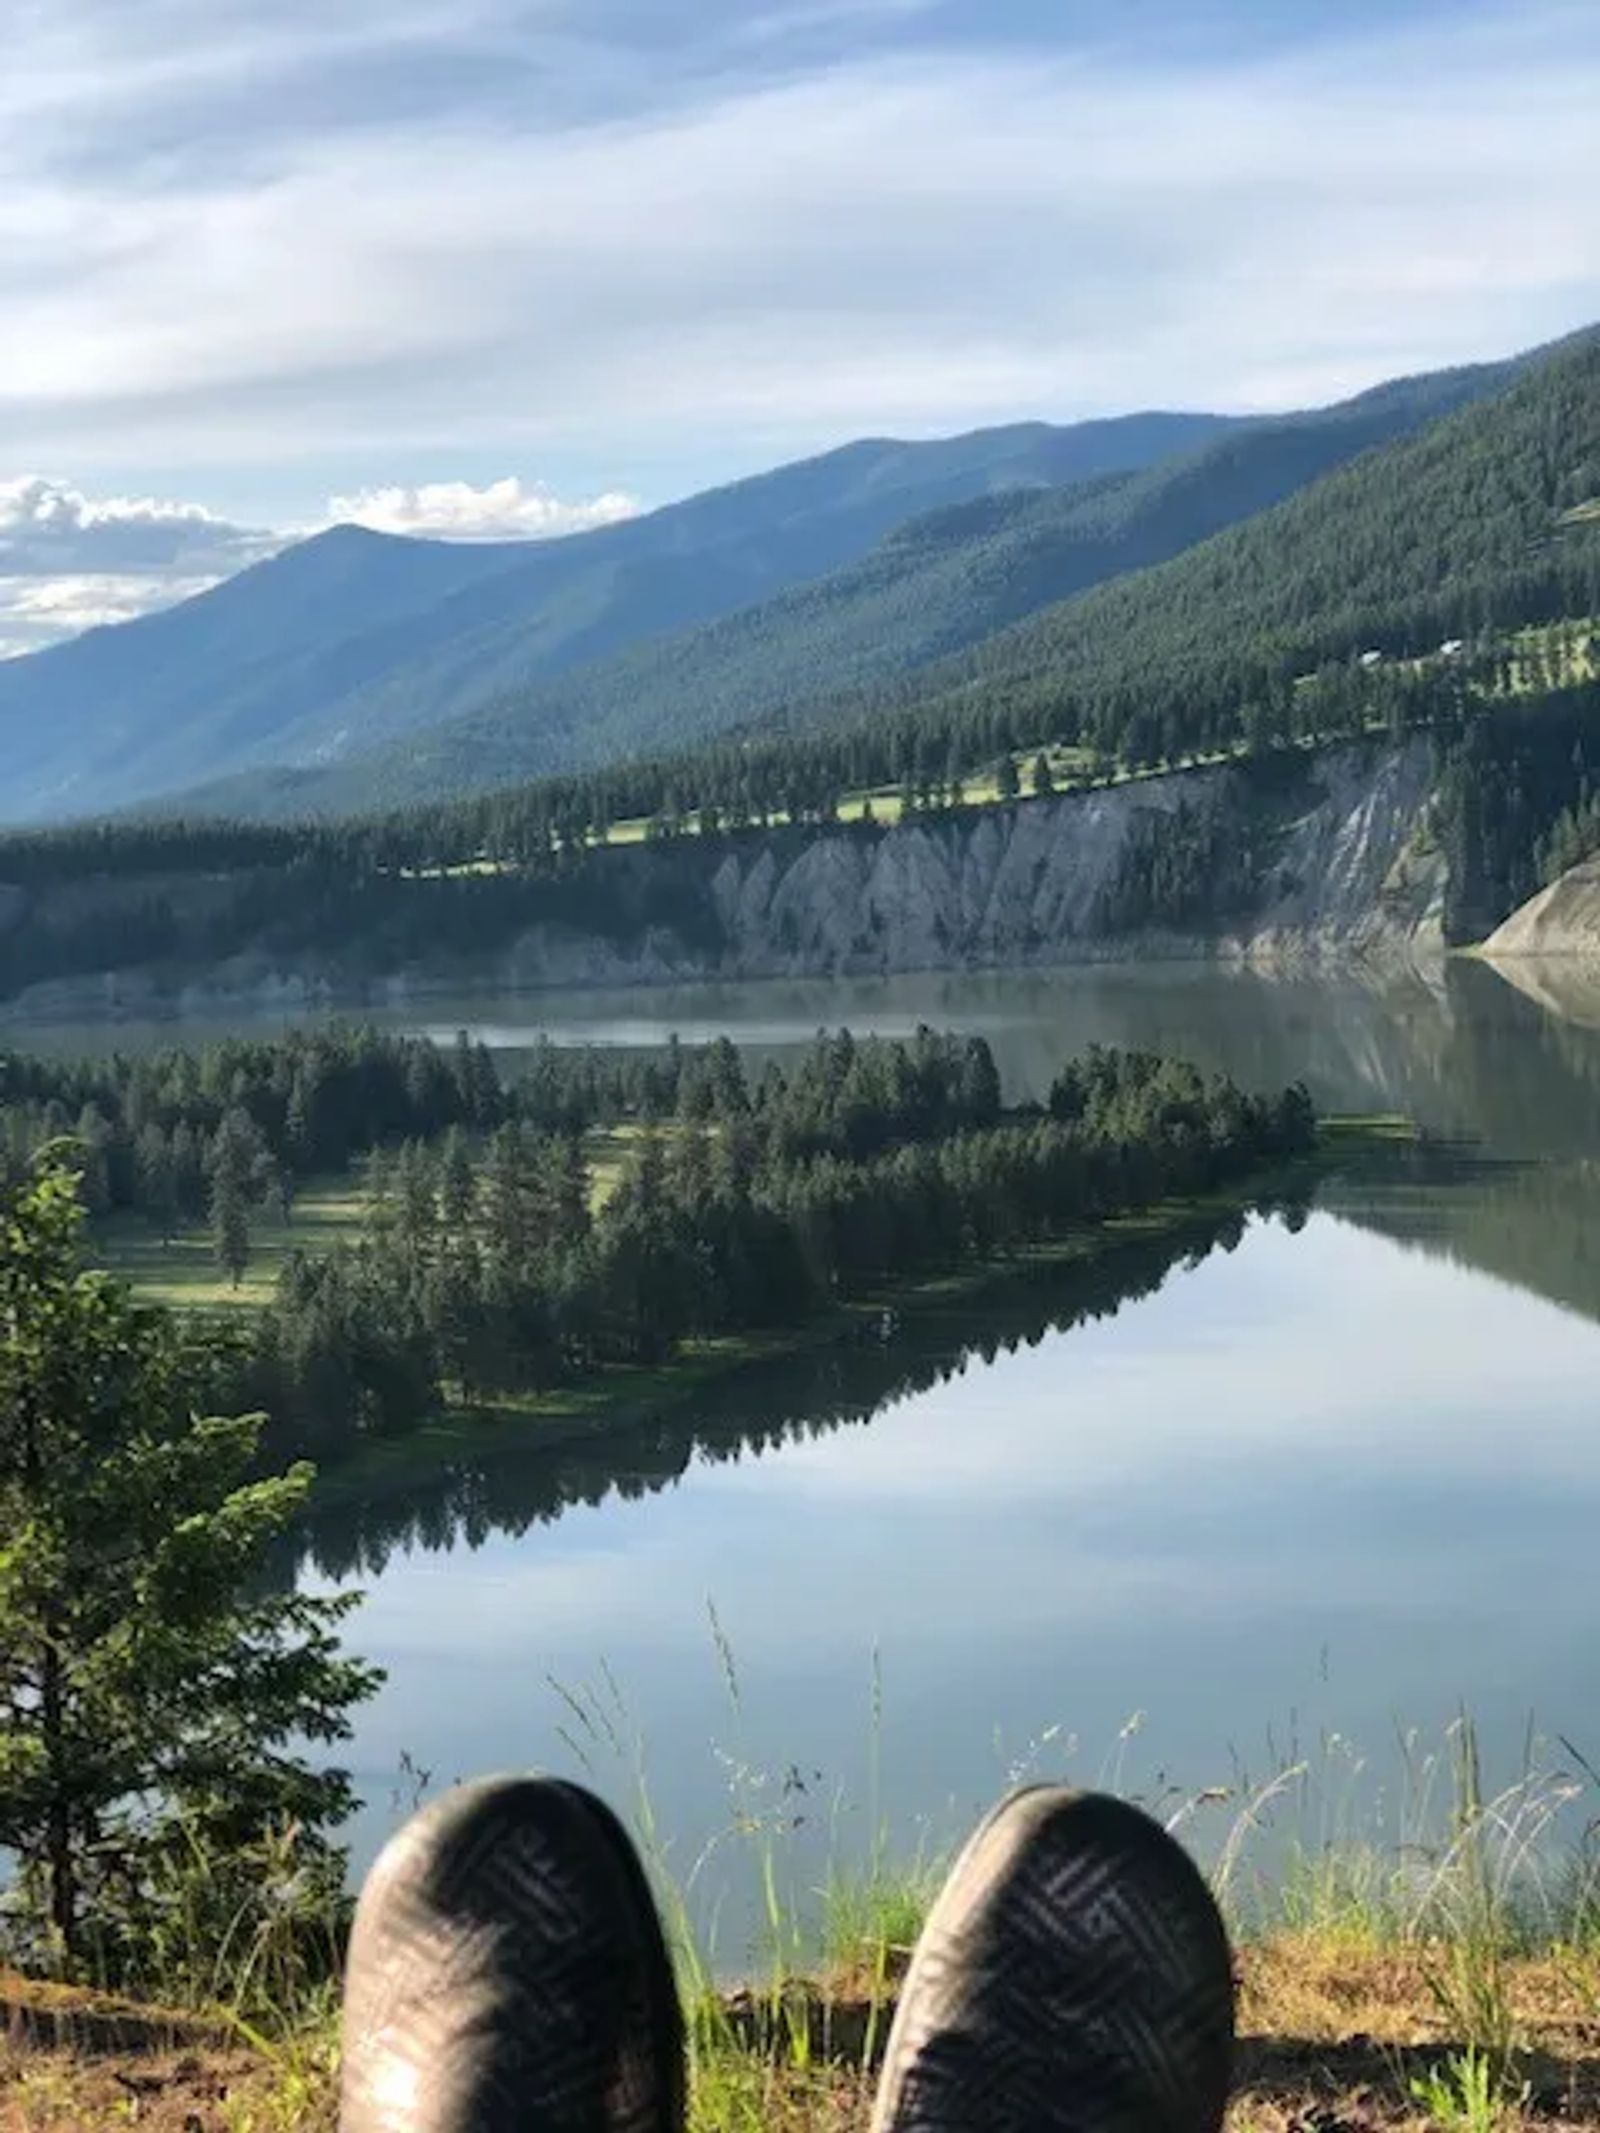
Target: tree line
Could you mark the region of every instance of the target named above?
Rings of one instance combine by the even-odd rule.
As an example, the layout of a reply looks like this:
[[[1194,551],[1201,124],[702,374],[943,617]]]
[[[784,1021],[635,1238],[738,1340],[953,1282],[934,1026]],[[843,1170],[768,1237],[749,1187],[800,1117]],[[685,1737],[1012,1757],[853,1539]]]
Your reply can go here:
[[[315,1500],[281,1551],[280,1575],[288,1582],[305,1563],[329,1581],[377,1576],[395,1553],[479,1544],[491,1532],[519,1535],[580,1505],[597,1505],[613,1494],[634,1500],[677,1484],[693,1462],[728,1462],[867,1422],[886,1406],[959,1375],[974,1358],[989,1361],[1087,1321],[1104,1319],[1158,1290],[1177,1266],[1195,1266],[1210,1250],[1234,1250],[1246,1231],[1246,1213],[1231,1207],[1125,1243],[1068,1266],[1025,1264],[993,1282],[956,1331],[947,1312],[897,1311],[888,1322],[866,1319],[842,1337],[751,1367],[725,1386],[707,1385],[690,1401],[642,1407],[601,1432],[563,1440],[555,1452],[532,1439],[521,1456],[461,1457],[425,1474],[408,1475],[405,1489],[343,1490]],[[1307,1203],[1294,1188],[1264,1203],[1292,1230],[1304,1225]]]
[[[731,710],[725,735],[645,760],[634,746],[596,770],[539,780],[463,803],[449,798],[356,823],[288,828],[133,822],[9,837],[0,850],[0,878],[28,882],[52,873],[113,870],[160,856],[202,873],[223,865],[274,870],[327,853],[379,867],[447,863],[483,852],[532,865],[584,847],[620,819],[735,826],[824,815],[843,792],[888,785],[927,805],[947,799],[954,782],[1052,742],[1082,745],[1112,763],[1164,763],[1250,741],[1265,745],[1339,733],[1376,716],[1430,724],[1472,691],[1493,696],[1506,681],[1516,633],[1532,624],[1557,633],[1531,660],[1549,688],[1572,681],[1600,608],[1600,522],[1584,510],[1600,493],[1600,336],[1589,335],[1532,368],[1496,399],[1463,409],[1408,441],[1369,455],[1152,569],[1131,571],[1079,597],[1060,600],[960,652],[853,691],[819,674],[817,687],[763,706],[759,722]],[[1520,675],[1519,686],[1538,690],[1538,671]]]
[[[229,1038],[195,1050],[171,1047],[140,1054],[64,1060],[13,1051],[0,1053],[0,1178],[21,1179],[37,1148],[69,1137],[78,1147],[84,1202],[93,1216],[137,1209],[165,1234],[211,1216],[231,1228],[241,1210],[274,1197],[287,1213],[298,1182],[314,1173],[345,1170],[362,1153],[396,1137],[432,1135],[453,1124],[491,1128],[503,1115],[505,1099],[489,1053],[463,1039],[451,1048],[355,1026],[258,1039]]]
[[[923,1273],[1002,1256],[1169,1197],[1200,1195],[1305,1153],[1313,1137],[1312,1107],[1301,1088],[1266,1099],[1157,1055],[1098,1053],[1062,1071],[1047,1106],[1002,1110],[993,1062],[981,1040],[922,1035],[908,1044],[824,1037],[790,1075],[771,1068],[753,1091],[725,1060],[683,1073],[672,1122],[637,1125],[610,1192],[598,1196],[582,1135],[513,1118],[477,1143],[458,1129],[433,1146],[410,1141],[382,1161],[368,1235],[323,1257],[291,1254],[230,1395],[268,1412],[271,1453],[335,1460],[372,1438],[403,1435],[451,1400],[470,1406],[573,1383],[618,1366],[666,1366],[688,1340],[784,1329]]]

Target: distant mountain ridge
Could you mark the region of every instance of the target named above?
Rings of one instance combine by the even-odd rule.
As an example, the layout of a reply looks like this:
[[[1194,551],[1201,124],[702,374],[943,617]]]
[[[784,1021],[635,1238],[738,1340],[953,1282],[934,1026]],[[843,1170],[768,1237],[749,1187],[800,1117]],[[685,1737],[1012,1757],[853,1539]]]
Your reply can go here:
[[[1189,559],[1241,554],[1258,591],[1277,566],[1251,533],[1368,465],[1381,492],[1389,458],[1497,401],[1546,351],[1528,357],[1393,381],[1329,409],[1271,419],[1157,413],[1062,428],[1030,423],[923,444],[868,439],[624,523],[556,542],[468,547],[335,529],[173,610],[0,667],[1,820],[24,822],[140,807],[274,819],[420,805],[550,774],[691,751],[723,736],[805,731],[939,701],[1056,700],[1083,667],[1103,689],[1108,666],[1132,685],[1153,641],[1176,626],[1149,585],[1212,583]],[[1235,627],[1225,573],[1214,589],[1220,634],[1186,590],[1178,605],[1208,640]]]
[[[615,658],[500,699],[392,748],[290,783],[296,805],[334,814],[373,804],[402,804],[597,764],[634,752],[659,753],[695,745],[779,712],[804,725],[808,706],[877,684],[914,688],[916,675],[1092,588],[1160,564],[1297,493],[1363,454],[1410,437],[1439,418],[1494,395],[1518,374],[1510,362],[1392,383],[1325,411],[1251,423],[1151,467],[1109,474],[1065,487],[986,496],[914,519],[857,562],[693,631],[647,642]]]
[[[304,542],[177,607],[0,665],[0,820],[22,821],[115,808],[256,764],[319,761],[394,738],[463,709],[514,680],[525,684],[662,632],[704,621],[859,556],[912,515],[996,490],[1043,486],[1151,463],[1241,425],[1239,417],[1157,412],[1063,427],[1026,423],[925,443],[867,439],[605,528],[555,541],[470,544],[404,539],[343,525]]]

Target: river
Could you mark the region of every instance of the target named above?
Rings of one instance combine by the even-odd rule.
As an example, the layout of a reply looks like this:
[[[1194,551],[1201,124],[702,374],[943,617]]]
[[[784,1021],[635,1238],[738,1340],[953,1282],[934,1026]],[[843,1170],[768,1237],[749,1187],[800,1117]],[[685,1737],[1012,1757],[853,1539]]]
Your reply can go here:
[[[831,1853],[861,1856],[877,1826],[937,1851],[1018,1772],[1113,1778],[1150,1798],[1248,1786],[1304,1755],[1316,1766],[1315,1816],[1399,1812],[1396,1740],[1414,1728],[1423,1756],[1468,1709],[1496,1774],[1514,1773],[1531,1723],[1599,1755],[1600,1584],[1593,1567],[1600,1501],[1600,988],[1547,976],[1538,999],[1479,964],[1387,979],[1283,978],[1197,966],[704,990],[676,995],[444,1002],[380,1018],[449,1036],[464,1024],[512,1059],[537,1038],[636,1044],[726,1031],[758,1050],[784,1050],[825,1024],[903,1033],[922,1019],[987,1035],[1012,1093],[1039,1093],[1063,1055],[1092,1041],[1175,1049],[1262,1087],[1302,1076],[1325,1108],[1410,1115],[1442,1144],[1330,1179],[1314,1202],[1131,1254],[1088,1278],[1014,1281],[977,1308],[910,1321],[886,1341],[749,1374],[694,1414],[647,1417],[585,1452],[523,1453],[445,1475],[418,1497],[349,1506],[318,1524],[302,1574],[320,1588],[355,1582],[367,1593],[349,1638],[390,1672],[353,1749],[368,1804],[355,1835],[366,1857],[414,1782],[533,1762],[582,1774],[627,1800],[641,1770],[680,1875],[711,1846],[706,1898],[727,1879],[716,1848],[734,1823],[787,1829],[788,1871],[815,1878]],[[37,1031],[29,1039],[72,1049],[86,1033]]]

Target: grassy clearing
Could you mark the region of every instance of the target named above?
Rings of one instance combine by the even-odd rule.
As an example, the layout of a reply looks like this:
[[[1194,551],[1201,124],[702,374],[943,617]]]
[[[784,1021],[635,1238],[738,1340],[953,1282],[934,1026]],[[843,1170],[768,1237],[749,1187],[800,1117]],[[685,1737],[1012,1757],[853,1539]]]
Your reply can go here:
[[[466,1457],[489,1458],[536,1437],[547,1448],[593,1435],[613,1421],[679,1405],[745,1367],[800,1355],[877,1328],[887,1309],[903,1316],[981,1302],[986,1290],[1033,1268],[1070,1270],[1124,1247],[1162,1240],[1218,1217],[1244,1212],[1272,1181],[1261,1177],[1240,1190],[1161,1204],[1068,1233],[1013,1255],[893,1284],[826,1311],[803,1325],[684,1341],[669,1362],[649,1367],[616,1367],[571,1384],[535,1389],[467,1407],[455,1404],[404,1437],[369,1444],[317,1481],[318,1498],[326,1504],[347,1493],[400,1489],[435,1475],[443,1463]],[[140,1217],[100,1225],[103,1263],[150,1301],[203,1313],[259,1308],[270,1301],[283,1258],[294,1248],[314,1253],[359,1239],[373,1203],[356,1180],[324,1179],[301,1194],[288,1226],[273,1211],[252,1226],[252,1262],[236,1290],[216,1266],[207,1232],[195,1228],[163,1244]],[[1415,1137],[1404,1120],[1339,1119],[1324,1124],[1324,1157],[1341,1163]],[[601,1207],[614,1191],[641,1127],[623,1126],[590,1137],[594,1203]]]
[[[1523,696],[1544,685],[1546,674],[1559,686],[1568,686],[1593,679],[1600,671],[1594,648],[1600,641],[1600,618],[1592,618],[1566,625],[1529,626],[1514,633],[1510,641],[1512,695]],[[1600,506],[1591,507],[1600,516]]]
[[[293,1250],[320,1257],[339,1246],[360,1242],[377,1203],[358,1175],[327,1175],[304,1182],[297,1192],[287,1222],[274,1201],[250,1210],[251,1258],[237,1288],[218,1267],[207,1224],[186,1224],[164,1240],[141,1215],[117,1215],[95,1226],[102,1263],[148,1301],[173,1308],[209,1311],[258,1308],[270,1302],[284,1261]],[[614,1194],[641,1127],[625,1125],[591,1134],[588,1143],[596,1211]]]
[[[1600,675],[1594,644],[1600,640],[1600,618],[1588,617],[1565,623],[1524,626],[1507,640],[1511,661],[1509,692],[1493,701],[1515,700],[1553,682],[1566,687]],[[1190,754],[1176,763],[1138,766],[1101,764],[1092,749],[1053,743],[1020,749],[1011,757],[1021,787],[1014,803],[1034,798],[1033,768],[1040,755],[1047,761],[1055,789],[1120,786],[1244,759],[1250,749],[1242,740],[1224,749]],[[849,792],[838,801],[837,820],[847,826],[870,820],[883,828],[897,826],[905,815],[900,787],[890,785]],[[971,808],[1001,805],[998,761],[963,778],[960,803]],[[480,857],[450,865],[405,872],[434,878],[507,874],[520,871],[516,863]],[[641,817],[616,821],[592,841],[597,846],[637,846],[649,841],[655,818]],[[1600,517],[1600,500],[1576,507],[1561,523],[1578,526]],[[1401,662],[1410,669],[1424,671],[1440,665],[1438,653]],[[1374,717],[1364,729],[1373,738],[1388,734],[1387,720]],[[790,827],[790,816],[780,808],[767,817],[769,828]],[[699,816],[692,810],[680,826],[682,834],[700,834]],[[1297,745],[1312,753],[1322,743],[1304,738]],[[1304,676],[1298,686],[1310,689],[1315,677]],[[1562,648],[1570,640],[1570,657]]]
[[[217,1265],[208,1227],[191,1224],[164,1241],[142,1216],[117,1216],[96,1225],[95,1238],[104,1265],[148,1301],[175,1308],[209,1310],[259,1307],[270,1301],[283,1261],[295,1249],[316,1256],[358,1240],[370,1216],[372,1201],[358,1180],[347,1176],[308,1180],[298,1192],[287,1223],[275,1203],[251,1210],[251,1260],[237,1289]]]
[[[1546,674],[1562,686],[1593,678],[1600,671],[1591,647],[1600,628],[1600,618],[1586,618],[1567,624],[1535,625],[1516,630],[1508,643],[1512,657],[1511,696],[1520,696],[1543,684]],[[1071,745],[1048,744],[1020,749],[1012,757],[1022,800],[1033,797],[1032,766],[1043,755],[1056,788],[1125,784],[1171,775],[1173,770],[1206,767],[1238,759],[1248,752],[1245,742],[1230,748],[1191,755],[1180,764],[1156,766],[1098,765],[1094,750]],[[885,827],[897,825],[905,814],[899,786],[881,786],[844,795],[838,807],[838,819],[847,825],[869,819]],[[1000,805],[999,762],[968,775],[962,782],[962,804],[981,807]],[[652,825],[648,817],[613,824],[603,842],[630,845],[646,842]],[[1600,501],[1568,513],[1567,523],[1578,524],[1600,515]],[[1439,665],[1439,654],[1406,663],[1420,670]],[[1375,735],[1387,732],[1386,721],[1375,718],[1367,729]],[[780,811],[771,817],[772,827],[787,826],[788,817]],[[1575,646],[1571,658],[1562,656],[1562,645],[1570,636]],[[692,815],[685,826],[693,833],[699,824]]]

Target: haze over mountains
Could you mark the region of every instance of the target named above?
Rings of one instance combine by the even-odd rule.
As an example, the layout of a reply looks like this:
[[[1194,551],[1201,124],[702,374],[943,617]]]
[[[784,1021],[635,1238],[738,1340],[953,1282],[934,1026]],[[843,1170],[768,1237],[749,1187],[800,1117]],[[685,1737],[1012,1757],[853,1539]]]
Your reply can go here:
[[[0,820],[41,821],[181,798],[185,808],[254,815],[361,811],[694,744],[732,729],[754,731],[794,706],[892,686],[1006,637],[1045,611],[1071,618],[1092,588],[1163,563],[1318,483],[1360,455],[1393,449],[1452,411],[1494,398],[1522,368],[1511,362],[1399,381],[1327,411],[1276,419],[1156,413],[1062,428],[1029,424],[928,443],[862,442],[598,531],[544,543],[448,544],[335,528],[174,609],[0,666]]]

